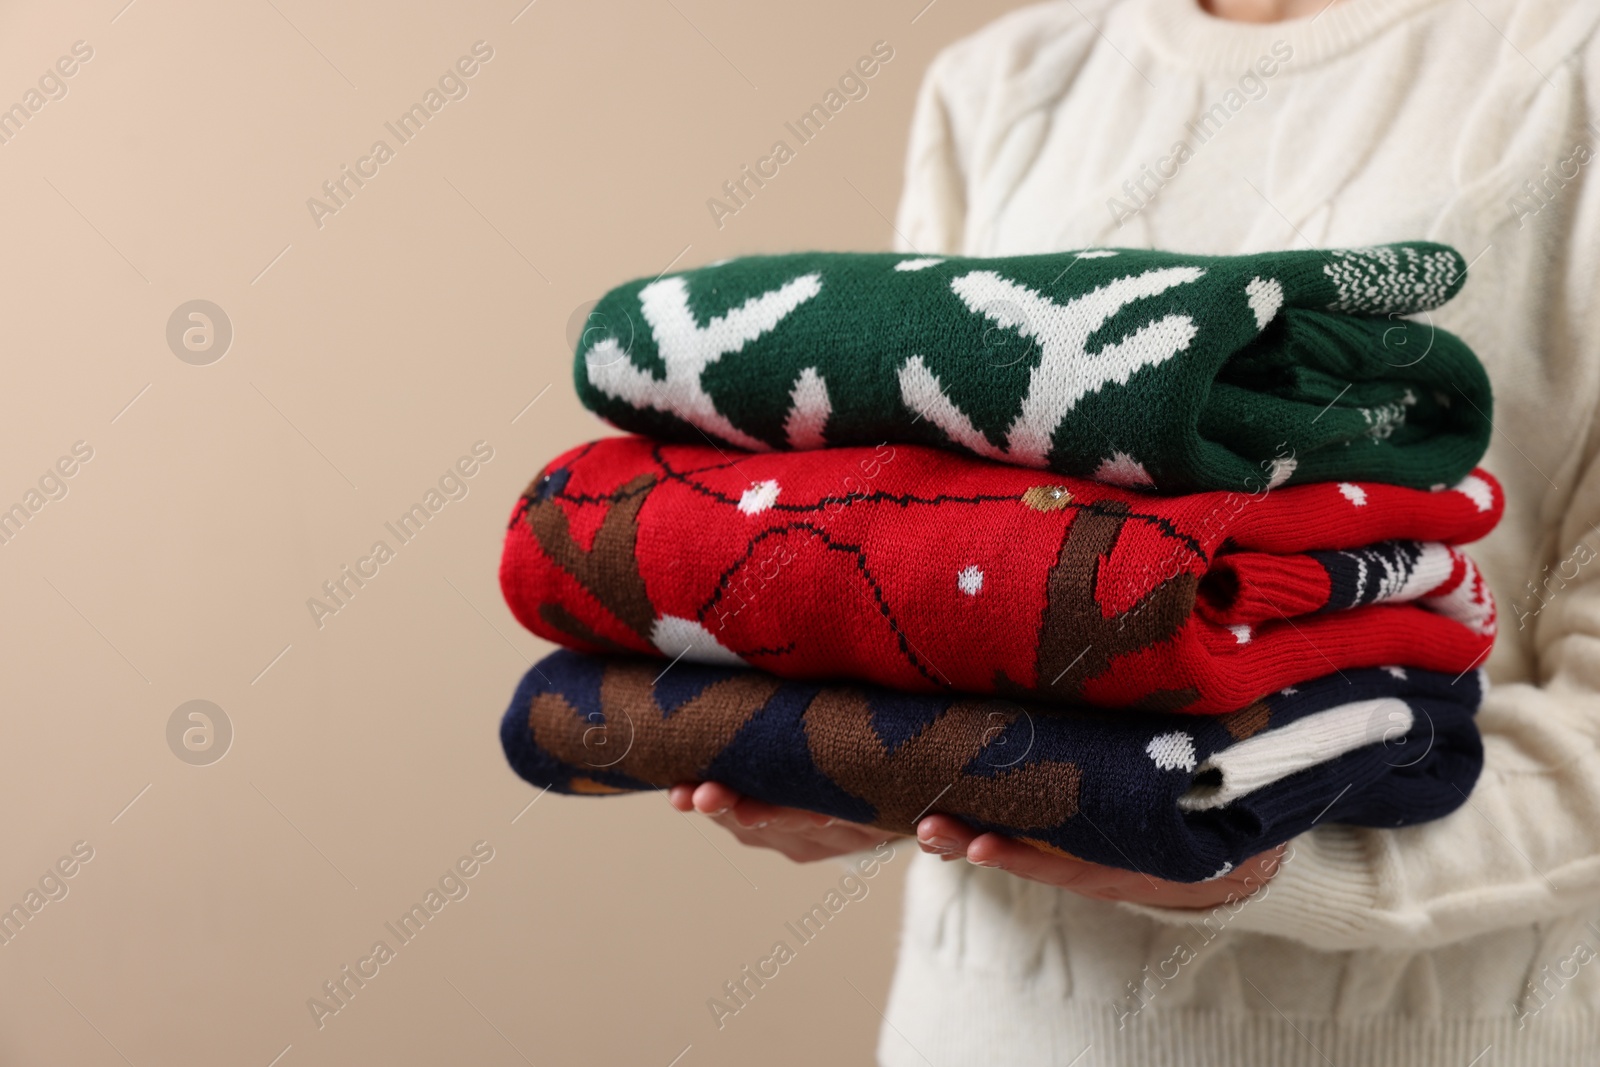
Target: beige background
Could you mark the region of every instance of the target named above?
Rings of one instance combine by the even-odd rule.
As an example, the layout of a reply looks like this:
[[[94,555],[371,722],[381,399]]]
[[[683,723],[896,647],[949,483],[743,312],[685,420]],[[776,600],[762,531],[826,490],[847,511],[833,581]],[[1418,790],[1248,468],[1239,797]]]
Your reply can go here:
[[[78,840],[95,854],[0,952],[0,1064],[635,1064],[868,1063],[890,974],[905,853],[721,1033],[704,1005],[840,877],[836,863],[803,867],[741,849],[715,826],[673,814],[661,797],[541,801],[505,768],[495,729],[515,681],[548,646],[519,630],[500,600],[495,572],[505,516],[544,460],[603,429],[575,403],[565,336],[573,311],[622,279],[764,249],[887,247],[914,91],[933,52],[1016,3],[821,0],[779,7],[722,0],[508,0],[446,4],[31,0],[0,13],[0,106],[22,97],[80,39],[94,54],[0,151],[6,227],[0,282],[7,373],[0,414],[0,509],[16,503],[80,440],[94,455],[0,552],[5,691],[0,909],[16,904]],[[744,209],[718,230],[704,203],[880,39],[896,51],[880,75]],[[319,1031],[306,1003],[479,839],[496,850],[469,888]],[[305,605],[479,439],[495,458],[320,631]],[[394,120],[480,39],[495,50],[468,87],[319,229],[305,204]],[[233,323],[232,348],[207,367],[180,362],[164,338],[173,309],[194,297],[215,301]],[[167,746],[168,716],[189,699],[213,700],[233,723],[232,749],[211,766],[187,766]]]

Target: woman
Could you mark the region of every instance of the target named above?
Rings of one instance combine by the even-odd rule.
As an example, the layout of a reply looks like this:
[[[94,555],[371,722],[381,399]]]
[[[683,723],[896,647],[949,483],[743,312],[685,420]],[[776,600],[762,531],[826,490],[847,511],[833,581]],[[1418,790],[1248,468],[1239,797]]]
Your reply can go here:
[[[1486,769],[1468,804],[1446,820],[1395,832],[1326,825],[1214,882],[1178,886],[1050,855],[935,815],[917,827],[924,856],[911,869],[902,952],[878,1055],[884,1064],[1580,1064],[1600,1056],[1600,909],[1600,566],[1600,475],[1595,415],[1600,406],[1600,194],[1589,165],[1600,148],[1600,4],[1531,0],[1242,0],[1068,0],[1022,9],[944,52],[930,68],[918,103],[897,230],[903,251],[1005,256],[1095,246],[1140,246],[1220,255],[1290,247],[1351,247],[1419,237],[1453,244],[1473,263],[1462,294],[1433,317],[1477,349],[1495,385],[1495,439],[1484,464],[1506,487],[1505,521],[1473,551],[1498,598],[1504,625],[1488,667],[1493,685],[1480,714]],[[884,833],[756,804],[714,784],[675,787],[673,804],[714,816],[745,842],[806,861],[875,845]]]

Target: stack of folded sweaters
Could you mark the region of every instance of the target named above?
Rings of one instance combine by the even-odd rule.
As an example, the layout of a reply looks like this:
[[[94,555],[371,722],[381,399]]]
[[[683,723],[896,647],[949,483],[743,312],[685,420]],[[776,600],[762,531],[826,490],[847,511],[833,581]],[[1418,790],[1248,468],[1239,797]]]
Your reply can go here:
[[[1390,828],[1442,817],[1465,801],[1483,762],[1475,718],[1496,617],[1484,580],[1458,547],[1490,532],[1504,506],[1499,484],[1475,466],[1488,444],[1491,402],[1485,371],[1462,341],[1414,317],[1455,295],[1466,265],[1452,248],[1415,244],[1218,258],[1121,249],[990,259],[823,253],[747,258],[616,288],[598,304],[577,350],[576,381],[585,405],[634,436],[600,439],[556,458],[533,480],[514,510],[505,542],[501,587],[518,620],[565,647],[527,672],[502,723],[502,741],[513,768],[530,783],[572,794],[611,794],[713,779],[754,798],[908,833],[930,811],[1084,859],[1184,882],[1211,878],[1322,821]]]

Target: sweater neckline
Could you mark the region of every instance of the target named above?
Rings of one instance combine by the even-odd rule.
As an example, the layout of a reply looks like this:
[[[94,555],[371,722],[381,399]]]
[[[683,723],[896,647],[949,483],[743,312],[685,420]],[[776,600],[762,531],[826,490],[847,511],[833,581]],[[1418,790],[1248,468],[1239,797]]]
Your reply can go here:
[[[1440,0],[1338,0],[1313,17],[1270,23],[1244,23],[1218,18],[1202,10],[1199,0],[1144,0],[1144,15],[1151,42],[1170,60],[1191,69],[1237,75],[1252,67],[1262,55],[1279,60],[1285,74],[1312,66],[1352,51],[1406,16]],[[1281,51],[1285,43],[1292,48],[1292,60],[1285,62],[1271,51],[1275,43]]]

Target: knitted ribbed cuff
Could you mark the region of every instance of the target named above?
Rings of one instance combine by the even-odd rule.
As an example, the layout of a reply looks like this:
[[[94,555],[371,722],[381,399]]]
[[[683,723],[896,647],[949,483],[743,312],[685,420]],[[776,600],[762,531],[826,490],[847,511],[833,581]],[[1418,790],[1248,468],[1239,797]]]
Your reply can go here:
[[[1324,826],[1292,840],[1271,880],[1245,900],[1211,909],[1182,909],[1123,904],[1123,908],[1164,923],[1267,934],[1301,942],[1327,952],[1386,944],[1396,931],[1395,915],[1381,913],[1379,899],[1379,859],[1375,831],[1343,826]]]

